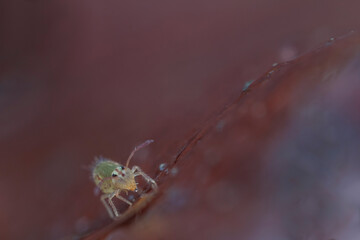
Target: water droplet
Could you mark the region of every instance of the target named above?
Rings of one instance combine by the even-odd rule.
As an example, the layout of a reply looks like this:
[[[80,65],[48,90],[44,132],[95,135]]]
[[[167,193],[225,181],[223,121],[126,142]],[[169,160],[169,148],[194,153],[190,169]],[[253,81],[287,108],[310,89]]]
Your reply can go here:
[[[254,81],[255,80],[252,80],[248,81],[245,83],[243,88],[242,91],[244,91],[248,90],[248,89]]]
[[[159,169],[160,171],[164,171],[166,169],[167,165],[166,163],[162,163],[159,165]]]
[[[335,39],[336,38],[331,37],[325,44],[327,46],[331,45]]]

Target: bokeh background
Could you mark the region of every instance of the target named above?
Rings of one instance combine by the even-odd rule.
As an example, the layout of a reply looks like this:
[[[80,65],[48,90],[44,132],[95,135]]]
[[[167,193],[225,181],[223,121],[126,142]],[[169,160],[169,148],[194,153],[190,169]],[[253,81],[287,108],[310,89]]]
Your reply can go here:
[[[110,221],[98,197],[94,195],[89,167],[95,157],[100,155],[120,161],[125,160],[134,146],[149,138],[155,139],[155,143],[138,153],[133,160],[154,178],[160,163],[170,163],[195,130],[209,126],[209,133],[176,166],[176,174],[163,179],[160,185],[162,194],[147,211],[125,226],[121,226],[107,235],[106,239],[240,239],[360,239],[359,220],[360,183],[358,167],[359,125],[359,77],[358,38],[353,36],[328,44],[328,39],[360,29],[359,0],[284,1],[118,1],[68,1],[14,0],[0,2],[0,190],[0,239],[58,239],[68,236],[75,236],[99,228]],[[245,83],[257,79],[269,70],[274,63],[289,61],[309,52],[305,57],[277,68],[280,72],[271,78],[271,84],[255,86],[241,103],[236,102],[235,109],[228,111],[214,127],[205,124],[241,94]],[[310,52],[320,46],[322,50]]]

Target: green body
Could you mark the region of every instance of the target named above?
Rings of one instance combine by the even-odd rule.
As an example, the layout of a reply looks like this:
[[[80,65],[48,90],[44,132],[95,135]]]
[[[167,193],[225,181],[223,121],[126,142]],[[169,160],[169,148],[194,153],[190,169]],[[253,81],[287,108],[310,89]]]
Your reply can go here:
[[[134,191],[136,188],[136,183],[134,177],[134,175],[130,169],[126,167],[123,171],[124,176],[120,178],[118,177],[113,178],[112,174],[115,170],[124,166],[116,162],[109,160],[104,160],[96,163],[96,164],[93,170],[92,176],[95,183],[99,188],[102,192],[107,194],[112,193],[118,190],[127,190]]]

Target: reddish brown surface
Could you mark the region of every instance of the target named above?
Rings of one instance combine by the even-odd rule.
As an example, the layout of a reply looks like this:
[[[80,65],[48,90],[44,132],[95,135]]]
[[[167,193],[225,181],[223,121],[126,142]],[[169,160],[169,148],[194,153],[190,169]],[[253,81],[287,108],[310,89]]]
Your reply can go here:
[[[1,19],[1,72],[0,93],[2,116],[0,120],[1,162],[0,239],[55,239],[96,229],[110,222],[98,197],[93,195],[93,184],[85,167],[90,165],[95,154],[122,161],[135,145],[151,137],[157,142],[136,155],[133,163],[139,165],[152,176],[156,175],[160,163],[173,161],[180,148],[195,131],[211,125],[203,124],[226,104],[239,96],[245,82],[258,77],[274,62],[286,60],[311,49],[326,39],[359,27],[358,1],[343,1],[341,8],[333,1],[300,1],[296,4],[280,1],[278,6],[269,2],[215,2],[133,2],[63,1],[47,5],[41,1],[10,1],[0,3]],[[183,155],[176,165],[179,172],[176,176],[159,178],[162,193],[146,212],[108,234],[106,239],[180,239],[197,237],[211,239],[237,239],[241,236],[247,239],[357,239],[359,188],[358,170],[359,115],[359,60],[358,56],[359,38],[355,36],[328,46],[285,66],[275,67],[275,72],[260,85],[256,87],[229,111],[223,117],[187,155]]]

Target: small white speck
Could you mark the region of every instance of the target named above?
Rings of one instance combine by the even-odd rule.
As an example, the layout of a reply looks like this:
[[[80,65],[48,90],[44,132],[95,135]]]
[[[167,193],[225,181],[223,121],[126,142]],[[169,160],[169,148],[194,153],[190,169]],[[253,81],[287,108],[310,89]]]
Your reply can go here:
[[[254,81],[255,80],[249,80],[251,81],[247,81],[244,85],[244,86],[242,90],[245,91],[249,88]]]
[[[279,64],[275,62],[275,63],[272,64],[273,67],[275,67]]]
[[[166,163],[162,163],[159,165],[159,169],[160,171],[164,171],[166,169],[167,165]]]
[[[330,37],[330,41],[334,41],[336,39],[332,37],[331,39]]]

